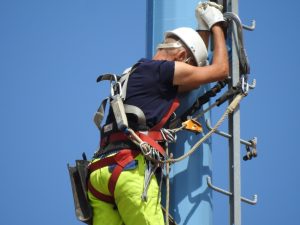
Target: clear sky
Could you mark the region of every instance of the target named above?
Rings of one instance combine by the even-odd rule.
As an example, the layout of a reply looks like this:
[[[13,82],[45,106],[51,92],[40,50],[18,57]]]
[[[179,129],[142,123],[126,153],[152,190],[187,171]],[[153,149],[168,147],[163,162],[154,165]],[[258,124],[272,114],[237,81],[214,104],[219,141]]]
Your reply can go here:
[[[82,224],[75,219],[68,174],[66,164],[80,157],[84,150],[90,158],[98,143],[98,132],[92,121],[92,117],[102,97],[106,95],[108,90],[96,84],[95,80],[98,75],[105,72],[119,73],[140,58],[145,56],[145,41],[146,37],[145,22],[145,0],[116,1],[82,0],[0,0],[0,154],[0,224],[7,225],[35,224],[51,225]],[[249,199],[254,194],[258,194],[259,202],[256,207],[242,204],[242,225],[299,225],[300,183],[299,185],[300,158],[298,138],[299,114],[298,100],[299,71],[299,1],[284,2],[277,0],[271,2],[255,0],[240,1],[240,17],[246,25],[254,18],[257,22],[257,29],[252,32],[245,31],[245,43],[251,65],[251,78],[257,78],[257,86],[241,104],[241,136],[247,140],[257,135],[259,157],[249,162],[242,162],[242,194]],[[214,183],[218,186],[228,189],[228,166],[226,142],[216,135],[213,139],[213,169]],[[214,225],[228,224],[228,198],[214,192]],[[214,122],[222,110],[217,108],[213,115]]]

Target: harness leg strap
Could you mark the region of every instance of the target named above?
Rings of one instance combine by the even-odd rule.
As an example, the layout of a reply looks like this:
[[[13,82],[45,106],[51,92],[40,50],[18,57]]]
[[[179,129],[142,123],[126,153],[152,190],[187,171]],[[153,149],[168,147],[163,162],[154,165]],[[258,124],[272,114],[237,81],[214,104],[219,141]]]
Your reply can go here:
[[[128,149],[120,151],[118,154],[117,153],[114,157],[115,160],[117,164],[113,171],[112,170],[112,174],[109,180],[108,188],[112,196],[114,196],[115,187],[118,179],[121,173],[126,166],[128,164],[133,161],[135,157],[139,154],[139,152],[133,151]]]
[[[96,190],[91,183],[89,179],[88,184],[88,189],[92,194],[95,197],[99,199],[108,203],[115,204],[115,201],[113,197],[111,196],[106,195]]]
[[[94,171],[110,165],[117,164],[112,173],[111,178],[110,176],[108,187],[111,194],[111,196],[102,193],[95,189],[95,188],[91,183],[89,179],[88,183],[88,189],[93,195],[95,197],[102,201],[113,204],[115,204],[114,193],[116,183],[120,175],[124,168],[129,163],[134,160],[134,159],[139,153],[140,152],[129,150],[131,149],[126,149],[122,150],[114,156],[111,156],[100,160],[89,165],[89,173],[91,173]]]

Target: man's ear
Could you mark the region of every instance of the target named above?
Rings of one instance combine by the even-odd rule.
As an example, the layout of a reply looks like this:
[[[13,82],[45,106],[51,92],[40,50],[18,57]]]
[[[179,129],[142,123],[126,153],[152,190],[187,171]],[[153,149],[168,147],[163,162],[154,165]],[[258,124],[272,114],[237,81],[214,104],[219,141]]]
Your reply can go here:
[[[176,55],[176,61],[185,61],[187,57],[187,52],[184,50],[180,50]]]

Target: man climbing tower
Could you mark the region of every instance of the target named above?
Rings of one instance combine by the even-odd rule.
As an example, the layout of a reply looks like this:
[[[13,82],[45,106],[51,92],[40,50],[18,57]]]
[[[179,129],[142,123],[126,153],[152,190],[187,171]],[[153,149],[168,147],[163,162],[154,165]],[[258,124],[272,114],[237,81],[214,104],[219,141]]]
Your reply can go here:
[[[164,225],[164,220],[160,204],[159,189],[158,183],[153,173],[160,165],[151,161],[149,157],[157,158],[166,156],[163,148],[165,139],[161,133],[161,128],[167,127],[169,118],[178,105],[177,94],[195,89],[201,85],[227,78],[229,71],[227,51],[222,26],[224,19],[218,4],[208,2],[199,3],[196,8],[196,15],[199,30],[208,30],[213,34],[214,50],[212,65],[207,65],[207,50],[204,42],[196,31],[187,27],[182,27],[165,33],[164,41],[157,46],[157,51],[152,60],[146,59],[141,59],[130,70],[127,82],[126,95],[124,102],[130,109],[128,115],[128,124],[144,142],[152,146],[153,151],[145,156],[145,152],[141,151],[142,145],[137,146],[119,126],[114,110],[110,109],[106,122],[101,131],[101,141],[100,148],[89,167],[88,195],[93,211],[93,225],[119,225],[123,224],[130,225]]]

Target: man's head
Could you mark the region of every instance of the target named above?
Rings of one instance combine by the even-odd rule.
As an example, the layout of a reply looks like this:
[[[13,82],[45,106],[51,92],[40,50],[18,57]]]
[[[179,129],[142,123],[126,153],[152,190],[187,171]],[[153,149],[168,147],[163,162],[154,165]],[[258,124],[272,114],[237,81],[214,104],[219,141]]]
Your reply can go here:
[[[165,51],[167,55],[177,61],[183,61],[196,66],[202,66],[206,65],[207,55],[207,50],[205,45],[199,34],[191,28],[186,27],[182,27],[171,31],[166,32],[165,35],[164,43],[158,45],[156,49]]]

